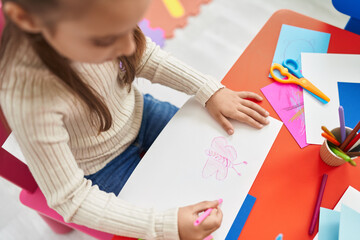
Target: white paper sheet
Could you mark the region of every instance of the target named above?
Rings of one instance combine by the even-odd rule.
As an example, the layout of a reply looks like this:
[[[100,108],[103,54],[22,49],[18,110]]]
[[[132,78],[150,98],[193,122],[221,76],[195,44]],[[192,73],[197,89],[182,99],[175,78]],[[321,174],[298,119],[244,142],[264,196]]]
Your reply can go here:
[[[26,162],[25,158],[15,137],[13,133],[11,133],[3,144],[2,147],[4,149],[17,158],[26,164]]]
[[[227,234],[273,143],[282,125],[280,121],[269,117],[270,124],[262,129],[258,130],[241,123],[233,122],[235,130],[234,136],[228,136],[218,123],[211,117],[205,109],[193,99],[190,99],[173,118],[156,140],[139,164],[118,196],[142,207],[153,207],[159,210],[163,210],[179,206],[183,206],[196,203],[205,200],[212,200],[223,198],[222,210],[224,215],[221,228],[213,234],[215,239],[225,239]]]
[[[309,94],[308,92],[304,91],[304,102],[305,122],[307,143],[312,144],[322,144],[324,140],[320,133],[322,133],[321,126],[326,126],[329,130],[340,126],[338,110],[339,106],[339,96],[337,82],[349,82],[360,83],[360,55],[342,54],[330,54],[308,53],[302,53],[302,72],[305,77],[330,98],[330,102],[326,104],[322,103]]]
[[[336,205],[334,209],[336,211],[341,212],[341,205],[345,205],[352,208],[354,210],[358,212],[360,212],[360,192],[351,186],[349,186],[339,201]],[[313,240],[318,240],[318,233],[314,238]]]

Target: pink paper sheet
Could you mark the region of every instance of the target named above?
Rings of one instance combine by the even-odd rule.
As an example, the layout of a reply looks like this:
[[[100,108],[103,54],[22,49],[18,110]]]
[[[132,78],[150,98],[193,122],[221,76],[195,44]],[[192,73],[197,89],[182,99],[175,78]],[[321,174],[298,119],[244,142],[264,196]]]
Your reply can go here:
[[[275,82],[261,89],[263,93],[278,115],[292,135],[300,147],[303,148],[307,146],[306,138],[305,123],[304,113],[303,92],[302,88],[294,84],[283,84]]]

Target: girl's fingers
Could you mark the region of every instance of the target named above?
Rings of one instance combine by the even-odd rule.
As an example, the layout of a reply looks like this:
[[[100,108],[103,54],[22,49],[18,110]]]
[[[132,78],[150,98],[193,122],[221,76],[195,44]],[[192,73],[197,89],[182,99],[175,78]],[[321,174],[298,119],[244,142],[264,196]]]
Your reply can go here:
[[[199,213],[205,211],[210,208],[216,208],[218,206],[219,202],[216,200],[214,201],[204,201],[193,205],[193,209],[194,213],[198,214]]]
[[[245,98],[254,99],[258,101],[262,101],[264,99],[261,96],[255,93],[246,91],[241,91],[243,92],[238,92],[238,96],[241,98]]]
[[[241,111],[239,111],[233,116],[232,117],[233,119],[247,124],[258,129],[261,129],[263,126],[263,124],[262,124],[251,117],[247,114]]]
[[[265,125],[269,123],[268,117],[269,113],[259,105],[252,101],[246,99],[253,99],[258,101],[262,101],[263,99],[261,96],[255,93],[246,91],[239,92],[235,92],[225,88],[220,90],[209,99],[207,103],[207,107],[210,113],[214,118],[230,136],[234,133],[234,129],[229,119],[230,118],[250,125],[253,127],[260,129]]]
[[[262,125],[267,125],[269,122],[269,120],[258,112],[248,107],[243,106],[239,108],[237,114],[234,116],[236,117],[235,120],[237,120],[237,118],[245,118],[243,115],[239,115],[239,113],[242,113],[251,118],[257,122]],[[249,120],[248,119],[248,118],[245,119]]]
[[[242,105],[252,109],[258,113],[265,117],[269,116],[269,113],[263,108],[259,105],[251,101],[247,100],[242,100],[241,103]]]
[[[230,136],[231,135],[234,133],[233,127],[229,120],[222,114],[218,114],[215,118],[216,120]]]
[[[221,210],[222,209],[214,208],[209,216],[203,221],[204,225],[204,228],[212,233],[213,232],[220,227],[222,221],[223,215]]]
[[[206,236],[211,234],[213,232],[220,227],[222,220],[223,215],[221,209],[217,206],[219,206],[219,201],[204,201],[193,205],[194,215],[195,213],[197,217],[200,213],[204,212],[210,208],[212,209],[210,214],[204,219],[198,227],[202,228],[206,233]]]

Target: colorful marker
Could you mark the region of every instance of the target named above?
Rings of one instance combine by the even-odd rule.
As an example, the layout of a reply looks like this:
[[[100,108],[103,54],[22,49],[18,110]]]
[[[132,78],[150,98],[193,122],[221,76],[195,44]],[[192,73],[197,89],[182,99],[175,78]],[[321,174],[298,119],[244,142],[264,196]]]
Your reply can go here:
[[[322,126],[321,129],[326,133],[335,139],[337,138],[332,134],[334,133],[332,133],[324,126]]]
[[[340,126],[341,142],[342,144],[345,140],[346,136],[345,119],[344,114],[344,110],[342,106],[339,106],[339,110],[338,108],[339,114]]]
[[[360,139],[348,150],[354,152],[359,151],[355,149],[359,149],[360,145]]]
[[[210,215],[213,209],[214,208],[210,208],[208,209],[195,220],[194,225],[194,226],[198,226],[203,220],[204,222],[204,219]],[[223,199],[219,199],[219,201],[218,199],[219,205],[223,202]]]
[[[334,138],[327,134],[328,133],[323,132],[321,135],[325,138],[330,142],[337,146],[340,146],[340,143]]]
[[[320,188],[319,191],[316,203],[312,218],[309,230],[309,235],[312,235],[314,232],[315,226],[319,215],[320,207],[322,199],[324,192],[327,179],[328,175],[327,174],[323,174],[323,175]]]
[[[347,155],[351,157],[355,157],[360,156],[360,152],[346,152]]]
[[[209,236],[203,239],[204,240],[213,240],[215,238],[211,235],[209,235]]]
[[[349,143],[344,149],[345,152],[346,150],[346,152],[350,150],[355,144],[356,143],[358,142],[360,138],[360,134],[357,134]]]
[[[329,145],[330,150],[336,155],[341,158],[347,162],[349,162],[352,166],[356,166],[356,162],[354,161],[346,154],[339,148],[332,146]]]
[[[360,152],[360,144],[355,145],[357,146],[352,146],[354,147],[349,150],[352,152]]]
[[[345,149],[345,148],[353,138],[359,130],[360,128],[360,120],[355,127],[351,132],[346,138],[344,142],[342,142],[341,146],[340,144],[340,149],[343,149],[341,150]]]

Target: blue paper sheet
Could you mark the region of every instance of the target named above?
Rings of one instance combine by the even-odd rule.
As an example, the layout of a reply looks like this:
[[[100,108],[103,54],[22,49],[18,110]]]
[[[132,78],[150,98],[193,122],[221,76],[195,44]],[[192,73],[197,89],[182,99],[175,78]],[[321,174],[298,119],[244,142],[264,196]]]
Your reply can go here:
[[[360,103],[360,83],[338,82],[338,88],[340,105],[343,106],[345,115],[345,124],[347,127],[354,128],[356,125],[360,120],[360,112],[359,110],[358,103]]]
[[[319,230],[318,240],[338,240],[339,229],[340,219],[340,212],[320,207]]]
[[[256,198],[248,194],[243,203],[231,227],[226,237],[226,240],[229,240],[238,239],[239,236],[242,230],[255,202]]]
[[[342,205],[341,208],[340,222],[339,233],[339,240],[359,240],[360,236],[360,213],[345,205]]]
[[[295,59],[301,68],[301,52],[327,53],[329,43],[330,39],[330,34],[306,29],[283,24],[281,30],[277,44],[276,50],[274,56],[273,63],[283,64],[282,63],[285,59],[290,58]]]

